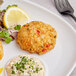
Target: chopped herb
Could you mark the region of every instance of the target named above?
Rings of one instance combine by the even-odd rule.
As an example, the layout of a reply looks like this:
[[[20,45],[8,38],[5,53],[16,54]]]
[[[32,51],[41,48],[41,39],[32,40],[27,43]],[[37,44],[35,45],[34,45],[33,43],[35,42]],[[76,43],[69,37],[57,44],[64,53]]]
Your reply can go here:
[[[23,73],[25,72],[23,70],[19,70]]]
[[[10,34],[9,33],[4,31],[3,34],[3,35],[5,38],[9,37]]]
[[[39,69],[42,70],[42,68]]]
[[[33,71],[34,68],[33,65],[32,67],[31,65]]]
[[[21,67],[19,63],[17,62],[15,65],[17,70],[19,70]]]
[[[24,69],[27,70],[27,68]]]
[[[6,38],[9,37],[10,34],[9,33],[4,31],[0,31],[0,37]]]
[[[16,71],[12,70],[12,74],[15,74],[15,72]]]
[[[26,57],[19,57],[21,58],[21,62],[19,64],[18,62],[15,64],[13,65],[15,65],[17,70],[20,70],[23,74],[24,71],[21,69],[25,69],[26,71],[25,64],[28,62]]]
[[[25,62],[24,63],[25,65],[27,61],[28,62],[27,58],[23,57],[22,57],[21,61]]]
[[[3,9],[2,12],[6,12],[6,9]]]
[[[12,41],[12,37],[9,37],[5,39],[6,44],[7,43],[10,43]]]
[[[24,62],[22,65],[22,69],[25,69]]]
[[[0,37],[3,37],[2,31],[0,31]]]
[[[9,33],[4,31],[0,31],[0,37],[3,37],[6,43],[10,43],[12,40],[12,36],[11,38]]]
[[[39,69],[37,66],[36,71],[37,74],[39,70]]]
[[[30,61],[32,61],[31,58]]]
[[[35,64],[35,61],[32,61],[32,64]]]
[[[27,62],[28,65],[31,63]]]
[[[28,75],[31,76],[31,74]]]
[[[31,68],[31,66],[28,67]]]
[[[22,58],[22,56],[19,57]]]
[[[35,73],[35,71],[32,72]]]
[[[16,30],[20,30],[21,26],[22,25],[18,25],[14,28]]]

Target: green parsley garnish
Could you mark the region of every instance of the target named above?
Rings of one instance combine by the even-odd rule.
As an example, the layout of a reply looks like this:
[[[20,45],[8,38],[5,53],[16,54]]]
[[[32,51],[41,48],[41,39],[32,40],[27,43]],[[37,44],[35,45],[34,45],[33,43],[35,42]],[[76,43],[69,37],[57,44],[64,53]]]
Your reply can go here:
[[[3,9],[2,12],[6,12],[6,9]]]
[[[19,70],[23,73],[25,72],[23,70]]]
[[[12,74],[15,74],[15,72],[16,71],[12,70]]]
[[[39,70],[39,69],[37,66],[36,71],[37,74]]]
[[[31,74],[28,75],[31,76]]]
[[[19,57],[21,58],[21,62],[19,64],[18,62],[15,64],[13,65],[15,65],[17,70],[18,70],[21,69],[19,70],[26,69],[25,66],[25,65],[27,62],[27,58],[25,57],[21,57],[23,58]]]
[[[12,38],[11,37],[7,37],[5,40],[6,43],[10,43],[12,40]]]
[[[4,38],[4,39],[6,43],[10,43],[12,40],[12,36],[11,38],[9,33],[4,31],[0,31],[0,37]]]
[[[0,33],[0,38],[1,36],[5,38],[9,37],[10,34],[8,32],[2,31]]]
[[[22,25],[18,25],[14,28],[16,30],[20,30],[21,26]]]
[[[42,68],[39,69],[42,70]]]

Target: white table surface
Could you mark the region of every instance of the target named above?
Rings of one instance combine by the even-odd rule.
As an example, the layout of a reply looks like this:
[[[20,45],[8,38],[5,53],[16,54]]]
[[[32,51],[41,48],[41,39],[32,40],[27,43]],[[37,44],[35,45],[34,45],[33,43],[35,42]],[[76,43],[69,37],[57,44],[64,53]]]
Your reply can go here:
[[[42,6],[46,8],[60,16],[64,18],[62,19],[65,19],[69,24],[70,22],[71,26],[73,26],[75,30],[76,28],[76,23],[72,18],[68,16],[64,16],[60,15],[56,9],[54,4],[54,0],[29,0],[31,1],[41,5]],[[76,15],[76,0],[69,0],[70,4],[71,4],[75,11],[74,12],[75,17]],[[75,68],[71,75],[69,76],[76,76],[76,68]]]
[[[74,27],[75,30],[76,28],[76,22],[74,22],[74,21],[71,17],[67,16],[63,16],[59,14],[55,7],[54,2],[54,0],[28,0],[31,1],[40,5],[46,8],[60,16],[64,18],[62,19],[65,19],[68,23],[72,24],[70,25]],[[76,0],[69,0],[70,4],[71,4],[75,11],[74,12],[75,17],[76,15]],[[71,75],[69,76],[76,76],[76,67],[75,69]]]

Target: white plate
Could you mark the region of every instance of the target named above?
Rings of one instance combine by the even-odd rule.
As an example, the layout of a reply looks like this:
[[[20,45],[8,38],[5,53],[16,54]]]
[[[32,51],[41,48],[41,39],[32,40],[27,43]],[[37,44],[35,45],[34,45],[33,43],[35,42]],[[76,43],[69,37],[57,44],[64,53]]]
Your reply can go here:
[[[72,68],[75,63],[76,59],[76,31],[72,28],[70,24],[69,24],[64,20],[58,16],[46,9],[38,5],[28,1],[20,0],[6,0],[2,6],[1,9],[5,8],[9,5],[12,4],[16,4],[27,12],[31,17],[30,21],[33,20],[43,21],[44,22],[52,25],[56,30],[58,35],[57,40],[57,42],[55,48],[51,51],[43,55],[40,55],[40,56],[36,54],[31,54],[27,52],[22,51],[16,43],[16,41],[14,41],[9,44],[7,44],[3,43],[4,51],[4,58],[3,58],[1,62],[0,60],[0,67],[5,67],[6,64],[8,60],[14,57],[24,53],[25,54],[27,54],[35,56],[42,60],[43,64],[44,63],[46,70],[46,75],[44,76],[66,76]],[[0,76],[4,76],[3,74],[1,75]]]

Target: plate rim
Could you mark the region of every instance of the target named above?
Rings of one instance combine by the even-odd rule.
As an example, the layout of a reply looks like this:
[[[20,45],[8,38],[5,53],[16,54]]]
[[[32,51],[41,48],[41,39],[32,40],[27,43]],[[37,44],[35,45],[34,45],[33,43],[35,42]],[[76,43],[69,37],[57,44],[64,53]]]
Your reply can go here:
[[[69,26],[70,28],[73,32],[75,35],[76,37],[76,31],[74,27],[68,22],[65,20],[63,19],[65,18],[63,18],[50,10],[49,10],[43,6],[40,5],[34,2],[27,0],[23,0],[21,1],[27,2],[27,3],[35,6],[45,11],[46,11],[51,14],[58,18],[62,21],[67,24],[68,28]],[[66,76],[69,76],[72,72],[76,66],[76,60],[74,64],[71,68],[70,70],[69,68],[69,71]],[[18,0],[20,1],[22,0]],[[5,1],[4,0],[4,2],[5,2]]]

